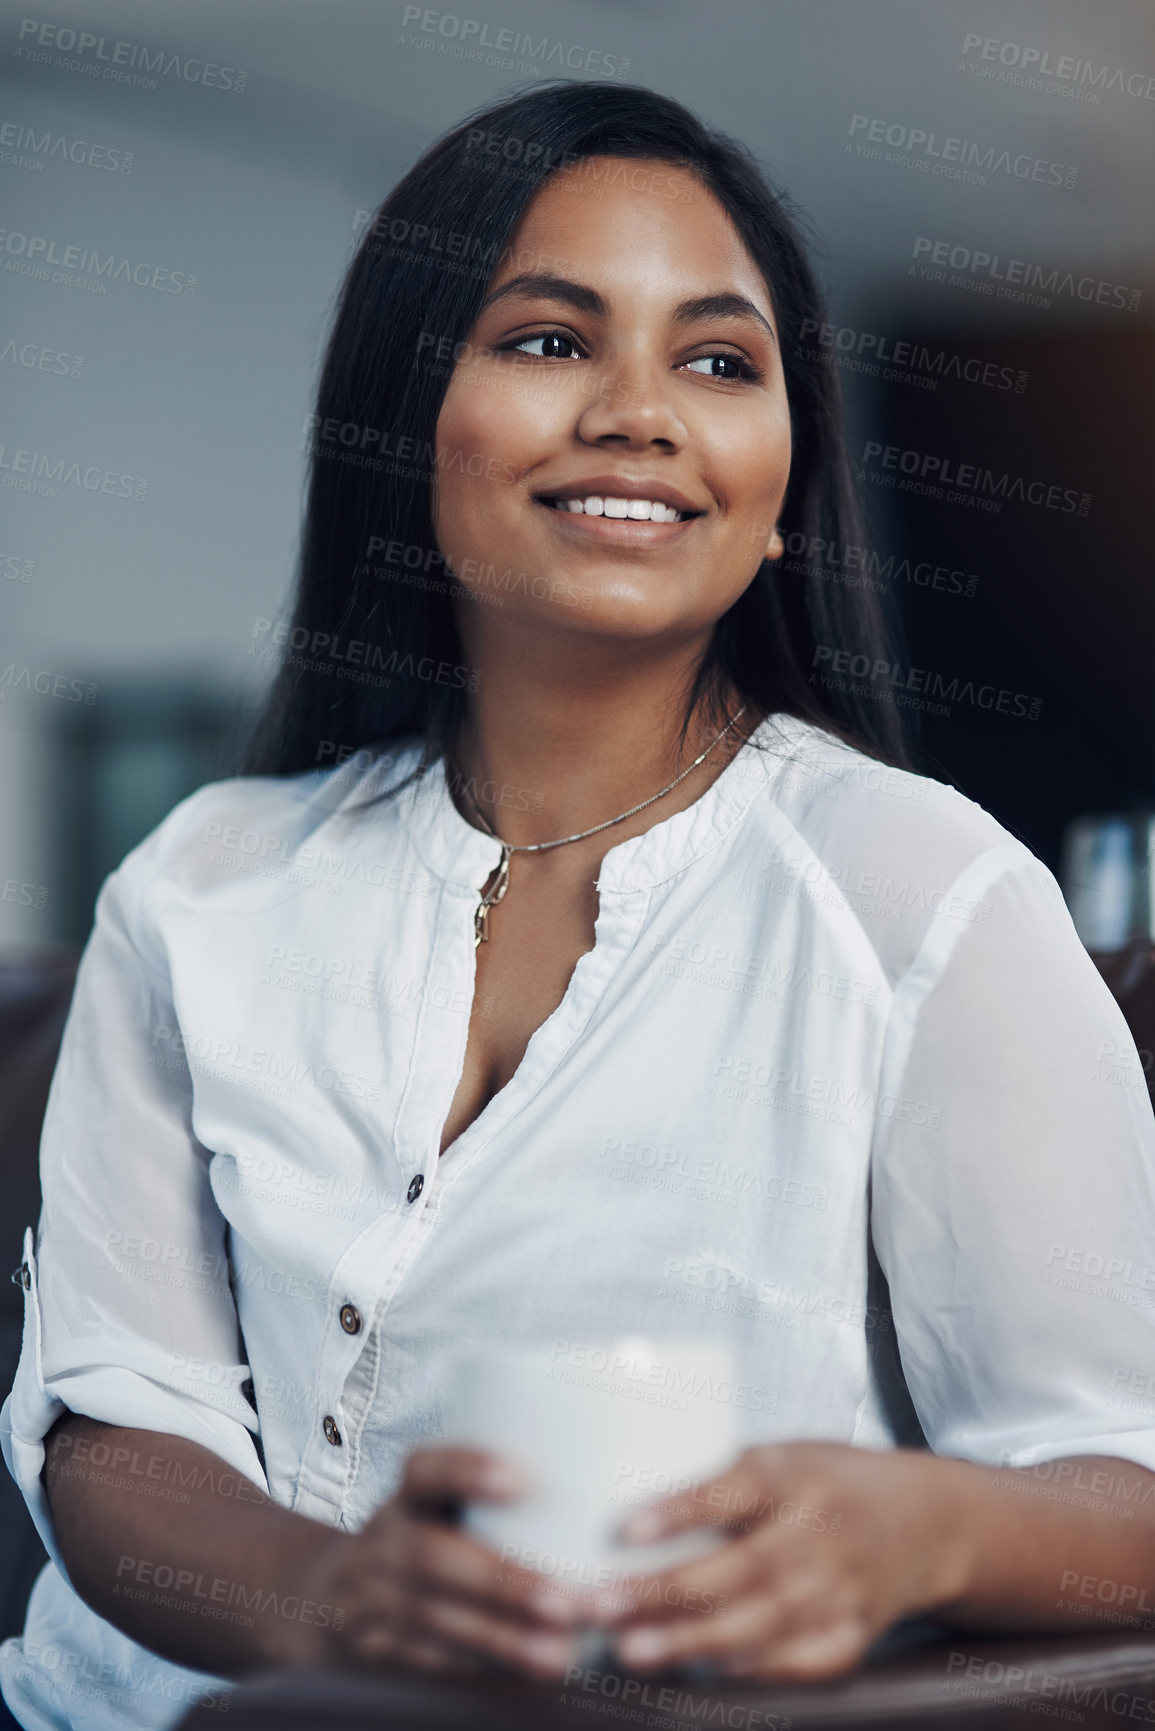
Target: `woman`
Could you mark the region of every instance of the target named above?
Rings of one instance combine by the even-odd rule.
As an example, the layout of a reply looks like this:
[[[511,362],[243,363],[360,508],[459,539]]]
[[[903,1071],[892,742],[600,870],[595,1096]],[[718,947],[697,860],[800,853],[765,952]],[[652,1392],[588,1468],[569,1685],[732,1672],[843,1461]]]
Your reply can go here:
[[[459,1674],[497,1665],[560,1679],[583,1627],[600,1622],[634,1669],[700,1661],[749,1677],[816,1678],[851,1668],[892,1620],[921,1611],[970,1627],[1084,1627],[1107,1607],[1070,1584],[1155,1578],[1155,1429],[1114,1391],[1151,1362],[1155,1139],[1134,1042],[1074,933],[1051,874],[980,807],[908,769],[893,708],[817,676],[838,651],[887,659],[874,596],[775,568],[791,532],[859,544],[833,379],[799,360],[794,332],[822,309],[793,224],[745,156],[669,100],[641,90],[561,83],[493,107],[434,146],[383,205],[349,273],[321,381],[300,590],[285,659],[246,775],[206,787],[179,806],[105,884],[44,1127],[44,1218],[25,1244],[28,1327],[5,1448],[56,1562],[36,1585],[24,1639],[4,1649],[4,1693],[24,1726],[167,1726],[196,1692],[260,1666],[410,1664]],[[517,1494],[509,1464],[436,1444],[447,1357],[470,1340],[590,1342],[625,1333],[725,1338],[739,1355],[741,1455],[731,1471],[666,1512],[668,1526],[721,1521],[729,1543],[613,1600],[505,1564],[445,1519],[463,1499]],[[1096,1079],[1106,1049],[1132,1088]]]

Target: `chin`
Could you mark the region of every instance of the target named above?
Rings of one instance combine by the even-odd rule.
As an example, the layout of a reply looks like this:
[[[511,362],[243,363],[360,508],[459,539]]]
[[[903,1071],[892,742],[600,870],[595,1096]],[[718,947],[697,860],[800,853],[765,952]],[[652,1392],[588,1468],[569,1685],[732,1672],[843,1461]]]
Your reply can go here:
[[[638,645],[662,641],[673,642],[708,633],[713,623],[712,619],[687,618],[682,614],[654,606],[652,597],[644,599],[629,591],[617,594],[600,589],[595,591],[581,590],[575,604],[565,610],[564,616],[552,615],[559,625],[586,636]]]

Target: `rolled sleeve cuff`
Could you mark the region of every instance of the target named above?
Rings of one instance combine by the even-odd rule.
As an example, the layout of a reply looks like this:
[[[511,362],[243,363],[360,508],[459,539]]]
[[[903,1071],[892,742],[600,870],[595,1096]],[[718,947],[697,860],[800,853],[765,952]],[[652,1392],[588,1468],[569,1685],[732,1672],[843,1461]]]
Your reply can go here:
[[[268,1484],[250,1429],[238,1419],[181,1392],[162,1386],[143,1373],[113,1363],[85,1364],[44,1377],[41,1350],[41,1325],[32,1229],[27,1230],[24,1247],[25,1322],[21,1356],[11,1391],[0,1412],[0,1444],[6,1465],[20,1489],[45,1549],[64,1577],[69,1578],[60,1555],[42,1475],[45,1458],[44,1437],[65,1410],[109,1424],[164,1433],[201,1445],[268,1495]],[[131,1450],[121,1462],[109,1449],[109,1459],[96,1461],[88,1451],[85,1470],[96,1475],[127,1476],[126,1469],[140,1473],[140,1487],[163,1483],[165,1475],[134,1467]]]

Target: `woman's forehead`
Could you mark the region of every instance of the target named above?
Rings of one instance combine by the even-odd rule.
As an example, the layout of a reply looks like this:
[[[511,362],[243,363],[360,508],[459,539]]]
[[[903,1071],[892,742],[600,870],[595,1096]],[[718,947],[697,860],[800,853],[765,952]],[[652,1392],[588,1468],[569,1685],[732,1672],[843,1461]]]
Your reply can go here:
[[[490,287],[490,294],[517,277],[549,276],[578,281],[598,290],[612,313],[617,296],[644,294],[649,302],[676,305],[692,297],[735,290],[746,296],[769,318],[773,307],[764,279],[724,206],[691,169],[650,159],[590,158],[551,174],[525,209]]]

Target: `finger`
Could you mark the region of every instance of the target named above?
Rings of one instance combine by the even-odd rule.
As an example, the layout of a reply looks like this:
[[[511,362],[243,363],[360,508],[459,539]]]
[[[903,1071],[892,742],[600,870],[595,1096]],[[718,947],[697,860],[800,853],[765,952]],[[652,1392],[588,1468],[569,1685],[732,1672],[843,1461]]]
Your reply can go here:
[[[625,1665],[644,1670],[697,1658],[726,1657],[762,1637],[765,1618],[765,1604],[747,1599],[727,1610],[724,1618],[682,1616],[662,1623],[637,1623],[613,1631],[611,1637],[615,1653]]]
[[[414,1450],[406,1460],[397,1494],[407,1503],[434,1503],[452,1498],[498,1500],[510,1500],[524,1495],[530,1487],[529,1475],[521,1463],[509,1458],[474,1449],[438,1446]]]
[[[744,1657],[736,1656],[724,1667],[728,1675],[746,1675],[769,1681],[812,1681],[845,1674],[857,1668],[869,1647],[871,1635],[860,1618],[848,1618],[818,1629],[812,1629],[780,1644],[772,1644],[768,1652],[755,1652]]]
[[[539,1623],[531,1624],[486,1601],[465,1598],[423,1579],[411,1564],[395,1574],[367,1579],[355,1614],[345,1632],[346,1649],[357,1665],[374,1669],[395,1664],[413,1664],[435,1670],[474,1668],[507,1669],[511,1664],[527,1674],[548,1677],[558,1675],[558,1667],[576,1658],[578,1635]]]
[[[709,1615],[756,1584],[762,1578],[756,1555],[752,1555],[749,1541],[733,1540],[707,1558],[646,1577],[631,1576],[598,1597],[595,1619],[600,1626],[614,1628],[640,1623],[673,1621],[688,1612]]]
[[[370,1582],[354,1614],[345,1625],[343,1639],[343,1661],[358,1669],[373,1671],[407,1665],[434,1671],[447,1670],[471,1661],[465,1653],[454,1653],[443,1643],[423,1638],[413,1623],[411,1598],[399,1591],[395,1583],[384,1589],[379,1584]]]
[[[748,1655],[774,1652],[786,1642],[805,1639],[845,1614],[844,1609],[831,1610],[831,1582],[827,1569],[796,1572],[777,1592],[759,1591],[743,1596],[713,1617],[680,1616],[664,1623],[638,1623],[615,1633],[616,1646],[625,1662],[642,1666],[676,1663],[699,1658],[711,1659],[726,1668],[733,1663],[738,1669],[748,1668]]]
[[[752,1525],[761,1518],[786,1472],[789,1445],[766,1445],[755,1451],[747,1450],[726,1472],[712,1479],[699,1481],[683,1490],[662,1497],[627,1516],[618,1532],[624,1543],[644,1543],[661,1536],[666,1536],[706,1522],[740,1533],[750,1532]]]
[[[408,1536],[407,1563],[419,1581],[430,1588],[503,1610],[507,1615],[530,1625],[561,1627],[590,1622],[594,1616],[595,1596],[581,1587],[563,1589],[539,1573],[502,1560],[498,1553],[463,1532],[413,1523]]]
[[[519,1625],[472,1604],[457,1599],[431,1599],[424,1605],[421,1615],[422,1624],[436,1638],[442,1638],[460,1647],[485,1654],[537,1680],[555,1680],[564,1675],[566,1667],[575,1663],[580,1638],[574,1633]]]
[[[614,1591],[600,1598],[597,1621],[604,1626],[616,1626],[630,1622],[670,1621],[691,1609],[710,1613],[754,1588],[775,1589],[808,1550],[807,1537],[790,1528],[765,1527],[750,1535],[732,1538],[708,1554],[651,1576],[627,1576]]]

